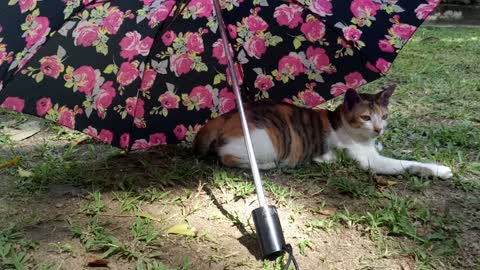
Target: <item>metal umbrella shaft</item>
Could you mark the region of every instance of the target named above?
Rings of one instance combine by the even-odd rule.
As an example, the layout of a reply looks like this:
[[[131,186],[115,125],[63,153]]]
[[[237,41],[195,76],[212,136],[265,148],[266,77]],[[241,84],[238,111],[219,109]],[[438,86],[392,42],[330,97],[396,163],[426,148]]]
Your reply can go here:
[[[242,126],[247,151],[256,189],[258,200],[260,207],[253,210],[252,215],[256,230],[257,238],[262,254],[263,258],[271,259],[275,259],[284,253],[286,245],[277,211],[274,206],[267,206],[265,199],[263,188],[259,171],[254,152],[247,121],[242,102],[238,80],[236,75],[233,57],[230,51],[230,43],[228,39],[225,24],[222,15],[221,7],[218,0],[213,0],[220,33],[223,41],[225,54],[228,61],[228,70],[230,71],[233,90],[236,98],[238,110]]]
[[[230,43],[227,36],[225,24],[222,16],[220,4],[218,0],[213,0],[214,5],[218,23],[219,27],[218,27],[223,42],[225,54],[227,59],[228,68],[230,72],[233,91],[235,95],[237,103],[238,110],[240,117],[242,127],[245,140],[246,147],[256,189],[257,196],[260,207],[267,207],[260,175],[254,152],[246,117],[244,110],[237,76],[235,70],[234,61],[229,49],[230,47]]]

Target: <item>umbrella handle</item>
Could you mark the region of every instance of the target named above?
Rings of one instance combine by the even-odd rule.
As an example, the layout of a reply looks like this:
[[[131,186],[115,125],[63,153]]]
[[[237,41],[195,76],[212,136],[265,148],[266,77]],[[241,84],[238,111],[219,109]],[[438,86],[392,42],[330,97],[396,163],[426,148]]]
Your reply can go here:
[[[213,0],[216,15],[220,33],[221,37],[223,41],[224,49],[227,60],[228,68],[230,72],[232,84],[233,91],[235,95],[239,114],[243,131],[246,146],[251,169],[256,189],[257,196],[260,207],[267,207],[260,175],[254,152],[247,121],[244,110],[237,77],[235,72],[234,61],[229,49],[230,47],[230,43],[227,36],[225,25],[222,15],[220,4],[218,0]]]

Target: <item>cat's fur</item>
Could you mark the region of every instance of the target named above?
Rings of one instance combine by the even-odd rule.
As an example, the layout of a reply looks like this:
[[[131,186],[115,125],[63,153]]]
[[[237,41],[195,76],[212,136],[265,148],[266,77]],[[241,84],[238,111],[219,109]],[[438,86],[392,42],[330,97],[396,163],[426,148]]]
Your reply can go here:
[[[374,173],[395,175],[408,173],[425,176],[433,176],[445,179],[452,177],[452,172],[450,168],[436,164],[394,159],[380,155],[376,149],[375,144],[376,138],[384,133],[387,123],[389,97],[393,94],[395,86],[391,85],[376,94],[359,94],[353,90],[349,90],[345,95],[344,103],[337,107],[335,111],[303,109],[289,104],[268,102],[258,102],[247,105],[245,109],[252,139],[255,155],[260,169],[269,169],[279,166],[295,166],[306,161],[321,163],[335,160],[334,149],[345,149],[349,156],[357,161],[363,169],[371,169]],[[249,163],[240,120],[238,112],[230,112],[208,122],[197,134],[194,141],[194,149],[197,153],[204,154],[214,152],[220,157],[223,164],[227,166],[249,168]]]

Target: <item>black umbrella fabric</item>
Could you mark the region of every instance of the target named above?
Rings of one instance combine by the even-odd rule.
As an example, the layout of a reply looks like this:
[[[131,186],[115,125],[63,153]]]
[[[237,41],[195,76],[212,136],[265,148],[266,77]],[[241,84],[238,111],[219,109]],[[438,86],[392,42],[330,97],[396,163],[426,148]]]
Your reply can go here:
[[[138,150],[168,143],[189,143],[205,121],[236,108],[224,47],[219,31],[212,0],[192,0],[188,1],[158,0],[103,1],[87,0],[10,0],[0,2],[0,107],[45,118],[67,127],[82,131],[104,142],[118,147]],[[357,88],[386,74],[398,53],[437,4],[438,0],[356,0],[350,1],[320,0],[275,1],[271,0],[221,0],[221,7],[235,61],[235,69],[245,102],[268,98],[292,103],[299,106],[314,108],[326,100],[342,94],[349,88]]]

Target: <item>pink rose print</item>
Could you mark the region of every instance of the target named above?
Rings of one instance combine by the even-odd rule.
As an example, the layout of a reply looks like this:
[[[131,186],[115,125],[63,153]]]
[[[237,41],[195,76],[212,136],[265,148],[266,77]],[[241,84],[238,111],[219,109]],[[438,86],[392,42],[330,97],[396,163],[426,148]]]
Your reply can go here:
[[[372,1],[374,0],[353,0],[351,4],[350,9],[356,18],[365,18],[374,17],[379,9],[380,9],[380,5],[377,4]]]
[[[325,33],[325,27],[324,23],[314,17],[315,16],[308,15],[307,18],[307,22],[303,23],[300,30],[308,41],[313,42],[320,40],[324,37]]]
[[[342,29],[344,36],[347,41],[352,41],[354,42],[359,40],[362,34],[362,31],[358,29],[357,28],[357,27],[353,25],[349,25],[351,26],[345,27]]]
[[[86,5],[86,8],[91,9],[96,7],[102,5],[102,2],[98,3],[94,3],[97,1],[95,0],[84,0],[82,1],[85,7]]]
[[[120,147],[124,149],[128,148],[130,141],[130,134],[127,133],[123,133],[120,137]]]
[[[180,141],[184,139],[188,130],[184,125],[177,125],[173,131],[177,139]]]
[[[193,12],[198,18],[207,18],[212,17],[213,13],[213,2],[210,0],[192,0],[189,4],[187,8]]]
[[[238,84],[241,85],[243,84],[243,80],[244,76],[243,69],[242,65],[238,63],[234,63],[236,64],[234,65],[236,77],[238,81]],[[226,74],[227,82],[230,86],[232,85],[231,76],[229,69],[227,67]]]
[[[71,35],[75,38],[74,41],[74,45],[77,46],[81,46],[79,45],[86,47],[92,46],[92,44],[100,38],[100,27],[88,21],[80,21],[78,25],[74,30]]]
[[[237,36],[237,27],[235,25],[231,25],[231,24],[227,26],[228,32],[229,32],[229,36],[233,39],[235,39]]]
[[[118,73],[117,74],[117,82],[121,84],[122,86],[126,86],[130,84],[139,76],[139,72],[134,64],[129,62],[123,62],[121,66]]]
[[[259,89],[261,91],[267,91],[274,86],[274,84],[272,76],[268,75],[258,75],[254,83],[255,88]]]
[[[58,121],[57,122],[58,124],[69,128],[74,129],[75,125],[75,113],[71,110],[64,106],[60,108],[59,111],[60,116]]]
[[[220,92],[219,94],[219,98],[220,106],[221,113],[226,113],[236,108],[235,100],[235,96],[233,92],[229,92],[227,88],[223,88]]]
[[[157,72],[153,69],[149,69],[144,71],[140,89],[140,91],[146,91],[150,89],[153,85],[157,75]]]
[[[218,39],[213,45],[213,56],[217,59],[219,63],[223,65],[227,65],[227,59],[225,53],[224,47],[222,39]]]
[[[146,140],[142,139],[143,140],[135,140],[134,144],[132,145],[132,149],[133,151],[140,150],[144,150],[149,148],[150,146],[148,142]]]
[[[246,18],[246,23],[250,31],[255,32],[255,33],[265,31],[268,29],[268,25],[261,17],[254,15],[250,15],[250,16]]]
[[[154,133],[156,134],[151,134],[149,137],[149,146],[152,147],[152,146],[165,145],[166,143],[166,137],[164,133]]]
[[[342,83],[335,83],[337,84],[333,84],[331,87],[330,93],[334,96],[339,96],[345,93],[350,87]]]
[[[53,105],[50,98],[45,97],[40,99],[36,102],[36,109],[37,115],[43,117],[47,112],[51,110]]]
[[[95,106],[97,110],[97,114],[99,118],[104,119],[105,119],[106,114],[105,114],[107,109],[112,103],[113,99],[116,95],[116,91],[113,87],[113,82],[111,81],[106,81],[100,88],[99,94],[96,96],[95,101]]]
[[[151,28],[155,27],[158,23],[163,22],[170,14],[172,9],[176,2],[172,0],[168,0],[159,5],[159,7],[155,8],[153,12],[151,12],[148,16],[149,21],[149,25]]]
[[[118,31],[123,22],[124,18],[124,13],[121,11],[116,7],[110,7],[108,10],[107,15],[103,18],[102,23],[103,26],[108,33],[112,35],[115,35]]]
[[[51,77],[57,79],[60,73],[64,71],[64,66],[61,62],[61,60],[58,56],[54,55],[55,56],[46,56],[40,59],[40,69],[42,73],[46,76]]]
[[[170,61],[170,69],[175,73],[177,77],[183,74],[188,74],[191,69],[193,62],[187,53],[185,53],[179,55],[175,54],[171,56]]]
[[[179,104],[178,103],[180,99],[179,98],[179,97],[174,94],[170,92],[166,92],[159,97],[159,100],[163,108],[168,109],[174,109],[179,108]]]
[[[368,69],[376,73],[377,73],[381,72],[370,62],[367,62],[366,66],[367,68]]]
[[[266,47],[265,40],[256,36],[253,36],[252,38],[246,41],[243,45],[247,53],[250,57],[254,57],[258,59],[260,59],[262,56],[266,51]]]
[[[353,89],[360,87],[362,85],[367,83],[364,79],[362,75],[358,72],[353,72],[344,77],[347,86]]]
[[[149,142],[148,143],[145,139],[137,140],[136,140],[132,146],[132,150],[143,150],[156,146],[161,145],[165,145],[166,143],[166,137],[164,133],[154,133],[156,134],[151,134],[149,138]]]
[[[415,9],[416,15],[416,16],[419,20],[423,20],[427,18],[431,12],[435,9],[436,5],[441,1],[439,0],[427,0],[428,3],[426,4],[421,4]]]
[[[197,86],[192,89],[192,90],[188,96],[190,100],[192,100],[195,105],[198,105],[198,108],[202,109],[209,108],[209,109],[213,107],[213,96],[209,89],[204,86]]]
[[[280,73],[290,75],[297,76],[306,71],[306,69],[303,64],[301,59],[298,55],[294,53],[291,53],[287,56],[285,56],[280,59],[278,66],[278,70]]]
[[[74,71],[73,72],[74,80],[75,84],[77,87],[78,91],[85,93],[88,96],[90,96],[97,82],[97,75],[95,70],[90,66],[82,66]]]
[[[417,27],[402,23],[397,23],[399,24],[395,24],[392,26],[392,30],[394,34],[394,35],[399,36],[401,39],[406,40],[407,40],[412,36],[416,29],[416,28]]]
[[[391,65],[391,63],[382,58],[380,58],[376,61],[376,65],[375,66],[381,73],[386,74],[389,69]]]
[[[36,44],[39,44],[44,42],[46,37],[50,30],[49,25],[49,20],[47,17],[43,17],[39,16],[40,17],[35,17],[29,28],[27,32],[26,38],[26,48],[29,49]]]
[[[310,46],[307,50],[306,53],[307,58],[314,66],[317,71],[321,73],[324,72],[328,72],[331,70],[329,57],[327,55],[324,48],[314,48]]]
[[[142,118],[141,112],[139,113],[136,112],[139,107],[143,107],[144,105],[144,101],[141,99],[134,97],[129,97],[131,98],[127,98],[125,108],[129,116],[130,115],[136,117],[137,115],[141,115],[141,117],[139,118]]]
[[[113,133],[111,131],[104,129],[102,129],[99,134],[98,137],[99,140],[105,143],[110,144],[112,143],[113,137]]]
[[[144,56],[148,55],[151,46],[153,42],[153,38],[147,37],[143,40],[141,40],[141,34],[136,31],[126,33],[125,37],[121,40],[120,44],[121,50],[121,54],[120,52],[121,57],[130,61],[136,56],[140,54]]]
[[[186,42],[186,49],[187,47],[189,53],[202,53],[204,50],[204,46],[202,37],[197,33],[188,32],[185,34]]]
[[[309,8],[310,10],[319,15],[322,16],[332,15],[332,5],[330,2],[330,0],[312,0],[310,5]]]
[[[138,49],[138,53],[143,56],[147,56],[149,54],[151,47],[153,43],[153,39],[149,37],[145,37],[140,43]]]
[[[90,126],[89,126],[82,131],[82,132],[94,138],[97,138],[98,137],[98,133],[96,129],[94,127]]]
[[[22,112],[24,108],[25,104],[25,102],[23,99],[16,97],[7,97],[4,101],[0,106],[0,108],[2,108],[18,112]]]
[[[161,39],[166,46],[170,46],[174,41],[177,37],[175,33],[171,30],[167,31],[163,34]]]
[[[91,136],[96,139],[108,144],[112,144],[111,143],[113,139],[113,133],[110,131],[105,129],[101,129],[100,133],[98,134],[96,129],[94,127],[90,126],[87,127],[87,128],[83,130],[84,133]]]
[[[385,40],[380,40],[379,43],[379,47],[381,51],[386,52],[390,52],[390,53],[395,51],[394,47],[392,45],[389,41],[384,39]]]
[[[153,0],[140,0],[145,4],[143,5],[149,6],[155,1]]]
[[[301,96],[302,96],[304,104],[308,107],[311,108],[313,108],[326,101],[316,92],[312,90],[305,90]]]
[[[145,126],[145,124],[142,120],[144,116],[144,104],[143,100],[139,99],[139,103],[138,101],[137,106],[135,113],[134,120],[135,125],[139,128],[144,128]]]
[[[275,9],[274,16],[275,19],[276,17],[277,23],[281,26],[287,26],[291,29],[295,28],[296,27],[301,23],[303,22],[302,15],[303,11],[303,7],[300,6],[295,4],[292,4],[288,5],[284,4],[280,6],[279,6]]]
[[[19,0],[18,2],[20,7],[21,13],[23,13],[29,10],[31,11],[35,8],[37,1],[38,0]]]

